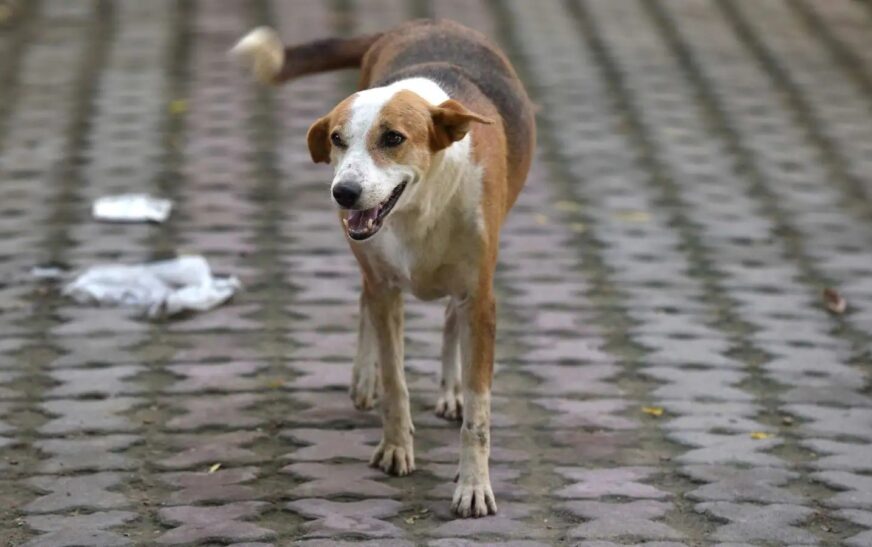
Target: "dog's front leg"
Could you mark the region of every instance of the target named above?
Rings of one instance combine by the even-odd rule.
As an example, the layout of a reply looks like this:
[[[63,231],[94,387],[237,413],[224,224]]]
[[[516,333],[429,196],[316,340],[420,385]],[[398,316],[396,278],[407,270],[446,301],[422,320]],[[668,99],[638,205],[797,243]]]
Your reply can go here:
[[[490,392],[493,370],[496,319],[495,314],[495,302],[489,282],[479,294],[469,297],[457,306],[460,312],[462,377],[464,405],[461,432],[461,449],[457,485],[451,505],[453,511],[460,517],[479,517],[497,513],[497,508],[489,477],[490,425]]]
[[[367,410],[373,407],[378,396],[378,341],[368,307],[368,297],[365,292],[361,294],[360,305],[360,311],[357,350],[352,369],[352,378],[349,393],[355,407],[360,410]]]
[[[380,468],[387,473],[403,476],[412,472],[415,467],[414,459],[413,436],[414,431],[410,412],[409,395],[404,376],[403,349],[403,307],[402,294],[399,290],[389,289],[377,289],[365,284],[364,291],[365,307],[368,311],[376,336],[378,348],[378,357],[382,391],[380,403],[383,423],[383,438],[371,458],[370,465]]]

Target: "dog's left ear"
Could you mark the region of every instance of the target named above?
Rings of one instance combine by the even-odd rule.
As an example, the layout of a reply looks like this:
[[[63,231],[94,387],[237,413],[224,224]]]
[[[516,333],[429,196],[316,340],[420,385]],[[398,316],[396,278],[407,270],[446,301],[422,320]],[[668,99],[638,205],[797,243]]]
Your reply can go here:
[[[308,146],[312,160],[316,163],[329,163],[331,146],[328,136],[329,124],[330,120],[328,115],[319,119],[311,125],[307,133],[307,138]]]
[[[468,132],[472,122],[487,124],[492,124],[493,121],[469,110],[461,103],[453,99],[449,99],[436,106],[430,108],[432,123],[430,142],[432,149],[436,151],[446,148],[454,142],[461,140]]]

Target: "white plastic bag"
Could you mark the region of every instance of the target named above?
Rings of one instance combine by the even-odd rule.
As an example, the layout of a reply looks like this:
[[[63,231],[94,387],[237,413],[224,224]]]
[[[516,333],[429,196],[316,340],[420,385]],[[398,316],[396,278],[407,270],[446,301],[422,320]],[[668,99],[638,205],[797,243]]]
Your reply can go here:
[[[170,200],[158,198],[145,194],[121,194],[123,195],[106,196],[96,199],[92,205],[92,216],[99,220],[115,222],[149,222],[162,223],[168,218],[173,205]]]
[[[104,265],[92,267],[84,272],[64,288],[64,294],[81,303],[92,303],[140,308],[149,317],[171,316],[184,311],[207,311],[229,300],[241,286],[237,277],[214,278],[207,262],[202,256],[183,256],[175,259],[140,265]]]

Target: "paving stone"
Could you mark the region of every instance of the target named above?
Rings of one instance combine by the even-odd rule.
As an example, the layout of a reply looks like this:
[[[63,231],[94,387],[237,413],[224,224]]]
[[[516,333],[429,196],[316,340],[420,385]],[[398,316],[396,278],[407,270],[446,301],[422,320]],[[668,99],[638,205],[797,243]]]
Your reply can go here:
[[[872,540],[872,512],[853,509],[844,509],[835,513],[838,517],[867,528],[868,529],[846,539],[845,544],[854,547],[868,546]]]
[[[803,497],[781,487],[800,477],[797,473],[777,468],[764,467],[738,470],[734,467],[710,465],[683,466],[679,472],[704,485],[686,494],[687,497],[699,501],[745,501],[761,503],[779,503],[798,504],[804,501]]]
[[[842,491],[823,501],[828,506],[843,508],[851,508],[872,509],[872,477],[860,475],[843,471],[828,471],[811,474],[813,479],[824,483],[831,487]]]
[[[118,473],[110,472],[99,473],[72,477],[44,476],[30,478],[28,483],[37,490],[48,494],[36,499],[24,507],[24,511],[28,513],[42,513],[66,511],[75,508],[82,508],[90,510],[97,510],[118,509],[127,507],[131,504],[123,494],[109,491],[120,485],[124,477]]]
[[[233,432],[231,433],[205,434],[194,435],[188,434],[175,435],[169,439],[170,443],[179,448],[176,454],[155,462],[161,467],[168,469],[185,469],[202,465],[211,465],[215,463],[230,464],[243,464],[261,462],[264,458],[246,447],[264,436],[260,432]]]
[[[33,444],[41,451],[51,457],[39,463],[39,471],[43,473],[62,473],[78,471],[94,471],[125,470],[133,468],[136,464],[132,459],[121,452],[134,445],[142,442],[143,438],[133,435],[102,435],[71,439],[48,439],[38,440]]]
[[[255,488],[245,484],[254,480],[258,474],[256,467],[243,467],[242,468],[220,469],[216,471],[164,473],[158,476],[162,482],[176,489],[166,497],[165,505],[184,505],[205,502],[221,502],[242,501],[256,499],[259,495]]]
[[[348,394],[344,392],[300,392],[294,394],[294,401],[309,405],[306,409],[287,416],[287,422],[323,427],[334,422],[340,422],[364,429],[381,427],[380,418],[376,412],[359,412],[351,405]]]
[[[673,507],[671,503],[651,500],[642,500],[626,503],[608,503],[592,501],[578,501],[568,502],[562,505],[574,515],[590,520],[570,530],[570,535],[575,538],[594,539],[605,539],[631,536],[647,540],[658,539],[680,539],[682,534],[668,526],[654,519],[662,518]]]
[[[761,413],[762,409],[757,405],[746,402],[713,402],[691,401],[657,401],[669,417],[662,427],[674,431],[701,431],[744,432],[765,430],[766,426],[752,418]]]
[[[346,502],[310,498],[293,501],[287,504],[287,508],[311,520],[303,525],[307,538],[329,538],[352,534],[366,538],[388,538],[405,536],[403,530],[385,520],[398,514],[403,504],[398,501],[386,499],[371,499],[362,501]]]
[[[340,458],[362,460],[368,462],[376,445],[381,439],[381,431],[376,429],[344,431],[311,429],[294,429],[283,431],[280,435],[296,443],[302,443],[307,445],[283,456],[284,459],[299,461],[322,461]]]
[[[40,427],[40,432],[48,434],[67,434],[77,432],[127,432],[135,430],[136,426],[127,418],[119,414],[129,411],[136,406],[142,403],[142,399],[127,397],[116,397],[103,400],[55,400],[42,403],[42,408],[48,413],[59,417],[49,421]]]
[[[554,471],[569,481],[578,481],[556,491],[555,495],[564,498],[599,498],[605,496],[624,496],[637,499],[651,498],[656,499],[662,499],[670,497],[670,493],[640,482],[649,478],[657,472],[656,468],[634,467],[629,467],[606,469],[592,469],[557,467]]]
[[[811,462],[812,466],[819,469],[842,469],[858,471],[872,471],[872,461],[868,456],[868,445],[864,443],[849,443],[824,439],[810,439],[799,442],[804,446],[815,452],[825,455]]]
[[[242,391],[255,390],[263,387],[261,382],[250,377],[266,367],[267,363],[249,362],[233,362],[229,363],[201,364],[183,364],[171,365],[167,367],[168,371],[183,378],[168,387],[168,391],[178,393],[212,391]]]
[[[731,370],[694,370],[683,368],[652,367],[643,370],[642,374],[652,377],[667,384],[653,389],[652,396],[656,399],[665,399],[680,400],[693,399],[735,401],[746,401],[752,398],[750,394],[732,386],[736,385],[745,379],[746,375],[740,372]]]
[[[538,405],[555,413],[549,420],[550,426],[555,427],[609,429],[632,429],[638,426],[634,421],[614,415],[625,410],[628,406],[627,401],[615,399],[607,399],[591,401],[580,401],[554,398],[552,399],[537,399],[533,401]]]
[[[538,392],[549,395],[558,396],[579,396],[583,395],[614,396],[620,393],[616,385],[608,383],[620,372],[617,366],[609,364],[590,364],[569,366],[544,364],[540,363],[533,367],[529,367],[525,371],[543,381],[535,388]]]
[[[809,421],[809,423],[801,424],[800,428],[815,436],[828,437],[848,436],[866,440],[872,440],[872,408],[831,408],[809,405],[785,405],[785,410],[790,413]]]
[[[51,372],[50,377],[61,383],[47,392],[47,396],[52,397],[115,396],[123,394],[133,394],[141,392],[142,388],[129,383],[130,379],[145,370],[142,366],[131,365],[116,366],[96,368],[60,369]]]
[[[678,462],[693,464],[744,464],[758,466],[770,466],[780,467],[785,464],[777,457],[762,452],[781,445],[783,441],[777,438],[757,439],[752,438],[750,434],[729,434],[722,435],[697,432],[672,432],[667,435],[673,441],[696,448],[683,453],[677,458]]]
[[[165,508],[158,511],[158,517],[162,522],[176,527],[157,537],[155,541],[160,544],[178,545],[211,541],[228,542],[269,540],[275,538],[276,532],[246,521],[258,516],[269,507],[270,503],[255,501],[245,501],[225,505],[205,507],[182,506]]]
[[[473,537],[486,534],[510,538],[537,538],[544,535],[544,529],[526,527],[523,522],[531,513],[531,507],[525,503],[513,502],[499,502],[498,513],[487,518],[481,519],[458,519],[451,514],[447,504],[441,503],[432,506],[432,511],[434,515],[445,522],[436,527],[431,533],[438,537]]]
[[[29,547],[72,547],[83,545],[98,547],[111,547],[133,544],[129,539],[118,533],[112,532],[111,528],[123,525],[138,518],[136,513],[123,511],[110,511],[106,512],[97,512],[85,515],[64,516],[58,515],[33,515],[25,518],[27,525],[43,534],[25,543]]]
[[[306,481],[295,486],[292,493],[294,497],[332,497],[346,495],[368,497],[395,497],[401,492],[392,486],[373,480],[385,476],[381,470],[371,468],[366,463],[336,464],[306,463],[295,463],[282,468],[281,472],[292,474]]]
[[[184,414],[172,418],[166,424],[167,428],[173,430],[193,430],[212,426],[237,429],[252,428],[264,422],[263,418],[255,416],[247,412],[250,407],[263,401],[264,397],[258,394],[245,393],[226,395],[209,395],[202,397],[193,397],[178,401],[174,404],[184,410]]]
[[[725,502],[707,502],[696,505],[696,509],[701,512],[706,512],[726,520],[730,523],[719,527],[712,534],[713,539],[724,541],[755,542],[778,542],[792,544],[819,544],[817,537],[797,526],[813,514],[813,510],[802,506],[779,504],[766,505],[748,504],[740,504]]]
[[[446,538],[428,542],[427,545],[431,547],[496,547],[500,546],[513,547],[544,547],[549,544],[536,541],[520,540],[512,540],[495,542],[479,541],[472,541],[464,539],[450,538]]]
[[[289,369],[300,375],[286,384],[289,388],[302,390],[347,389],[351,378],[351,367],[347,364],[330,364],[322,362],[297,362],[290,364]],[[351,363],[350,359],[346,362]]]

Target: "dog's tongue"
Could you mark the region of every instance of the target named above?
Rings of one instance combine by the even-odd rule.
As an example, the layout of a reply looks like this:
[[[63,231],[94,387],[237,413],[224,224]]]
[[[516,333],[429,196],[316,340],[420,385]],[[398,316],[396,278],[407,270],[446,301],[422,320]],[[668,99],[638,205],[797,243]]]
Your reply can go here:
[[[370,209],[364,210],[352,210],[349,212],[348,221],[349,230],[356,232],[359,232],[367,229],[369,220],[375,221],[376,220],[379,208],[377,206]]]

